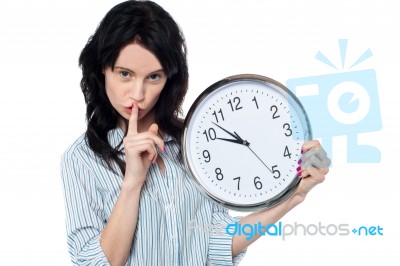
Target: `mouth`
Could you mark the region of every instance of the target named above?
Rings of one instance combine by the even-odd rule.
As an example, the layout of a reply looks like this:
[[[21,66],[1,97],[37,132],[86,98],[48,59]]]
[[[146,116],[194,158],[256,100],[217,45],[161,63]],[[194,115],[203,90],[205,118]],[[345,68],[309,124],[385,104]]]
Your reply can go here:
[[[132,108],[134,107],[130,106],[129,107],[125,107],[125,110],[130,113],[132,112]],[[141,113],[143,110],[144,109],[138,108],[138,112]]]

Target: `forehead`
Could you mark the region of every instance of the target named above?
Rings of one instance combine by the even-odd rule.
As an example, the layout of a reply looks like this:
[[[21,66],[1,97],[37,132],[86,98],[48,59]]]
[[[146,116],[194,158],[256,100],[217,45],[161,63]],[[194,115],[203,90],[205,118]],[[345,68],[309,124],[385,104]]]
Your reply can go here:
[[[162,66],[158,59],[152,52],[140,45],[136,43],[131,43],[122,48],[116,60],[115,67],[122,67],[127,68],[135,72],[141,73],[139,72],[148,73],[153,72],[158,70],[162,70]]]

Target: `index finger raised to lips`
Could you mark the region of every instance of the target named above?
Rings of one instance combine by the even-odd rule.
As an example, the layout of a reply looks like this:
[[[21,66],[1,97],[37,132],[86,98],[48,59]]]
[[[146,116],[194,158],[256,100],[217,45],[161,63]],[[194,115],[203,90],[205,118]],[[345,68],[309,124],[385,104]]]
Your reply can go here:
[[[128,130],[127,135],[131,135],[139,133],[137,131],[138,109],[138,107],[133,101],[132,103],[132,110],[131,115],[129,119]]]

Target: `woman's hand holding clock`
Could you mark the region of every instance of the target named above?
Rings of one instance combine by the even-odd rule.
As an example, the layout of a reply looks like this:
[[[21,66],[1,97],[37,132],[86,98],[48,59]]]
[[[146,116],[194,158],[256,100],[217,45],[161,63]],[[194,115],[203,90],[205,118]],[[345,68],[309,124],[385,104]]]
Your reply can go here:
[[[329,172],[329,168],[331,161],[322,147],[319,141],[315,140],[311,140],[304,143],[302,147],[303,154],[299,162],[298,173],[298,177],[302,179],[297,189],[297,193],[303,197],[315,186],[325,180],[325,175]]]

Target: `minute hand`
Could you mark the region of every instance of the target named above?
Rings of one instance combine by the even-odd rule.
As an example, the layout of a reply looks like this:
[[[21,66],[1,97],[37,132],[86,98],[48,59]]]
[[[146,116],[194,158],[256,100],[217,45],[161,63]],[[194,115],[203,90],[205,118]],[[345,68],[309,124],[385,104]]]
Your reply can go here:
[[[211,122],[215,125],[233,137],[235,139],[231,139],[217,138],[218,139],[228,141],[240,144],[247,146],[248,146],[251,144],[245,140],[242,139],[236,132],[232,133],[229,131],[225,129],[219,125],[213,122]]]

